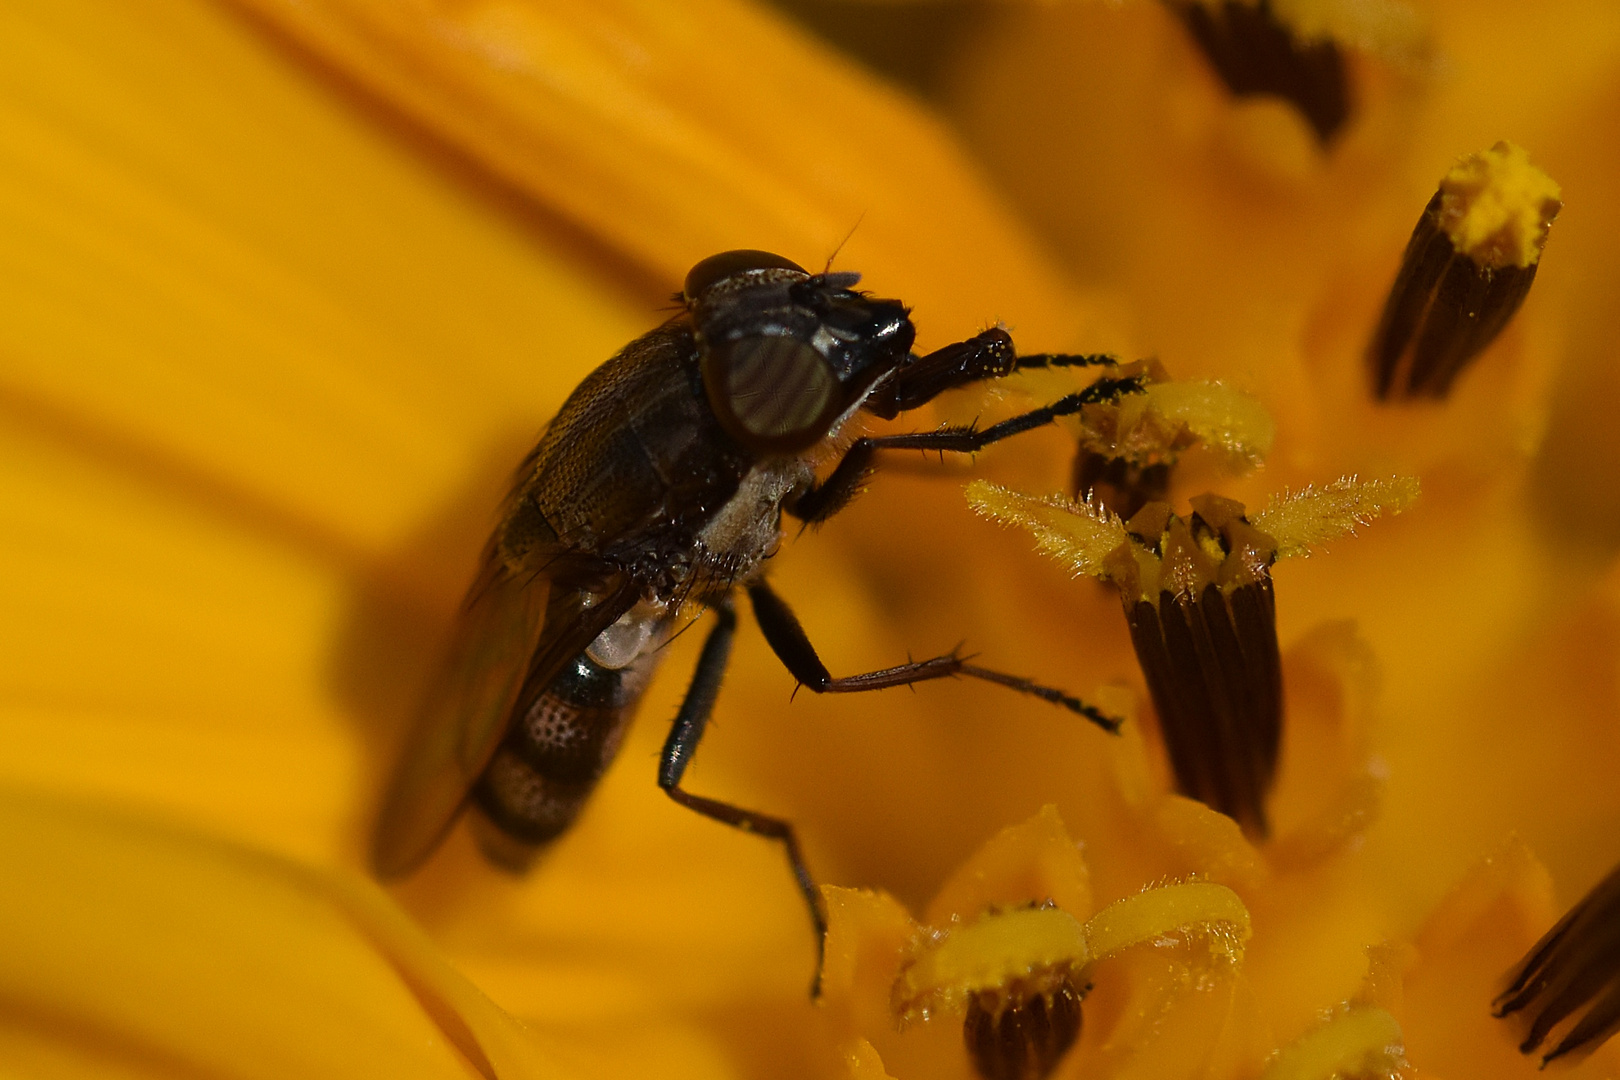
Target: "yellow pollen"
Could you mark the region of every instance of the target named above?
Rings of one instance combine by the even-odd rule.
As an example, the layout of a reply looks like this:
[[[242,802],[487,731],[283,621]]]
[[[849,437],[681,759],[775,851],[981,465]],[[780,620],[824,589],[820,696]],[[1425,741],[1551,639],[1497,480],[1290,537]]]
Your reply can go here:
[[[1544,172],[1531,164],[1525,150],[1503,140],[1489,150],[1459,159],[1440,183],[1441,203],[1438,222],[1457,249],[1484,267],[1495,269],[1511,266],[1528,267],[1537,262],[1552,222],[1562,206],[1560,186]]]

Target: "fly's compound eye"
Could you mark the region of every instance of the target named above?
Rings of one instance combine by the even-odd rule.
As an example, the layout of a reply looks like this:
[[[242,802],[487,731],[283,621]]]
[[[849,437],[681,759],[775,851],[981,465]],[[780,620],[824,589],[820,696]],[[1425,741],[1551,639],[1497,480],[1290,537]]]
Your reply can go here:
[[[842,397],[841,387],[835,373],[821,354],[800,340],[787,336],[753,336],[716,344],[704,358],[703,377],[709,402],[722,426],[748,448],[760,452],[793,453],[807,449],[825,437],[838,412]]]
[[[686,302],[693,303],[705,292],[720,282],[749,272],[779,269],[791,270],[803,274],[808,273],[794,262],[776,254],[756,249],[739,249],[724,252],[705,258],[693,266],[686,277],[683,291]]]

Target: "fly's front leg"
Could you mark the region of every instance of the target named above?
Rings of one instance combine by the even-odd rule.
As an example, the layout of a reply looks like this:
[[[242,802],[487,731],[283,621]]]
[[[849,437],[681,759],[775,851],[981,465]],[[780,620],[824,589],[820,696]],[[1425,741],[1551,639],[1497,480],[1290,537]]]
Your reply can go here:
[[[926,404],[945,391],[1008,375],[1015,371],[1039,368],[1118,365],[1118,358],[1104,354],[1041,354],[1019,355],[1008,332],[998,327],[912,360],[901,367],[867,399],[863,407],[884,419],[891,419],[900,413]]]
[[[847,693],[881,689],[960,675],[995,683],[1061,706],[1083,716],[1112,733],[1118,731],[1121,721],[1074,697],[1030,680],[974,665],[955,653],[853,676],[833,677],[823,664],[796,617],[784,601],[761,579],[747,586],[755,615],[768,644],[798,682],[818,693]]]
[[[1140,375],[1121,378],[1102,378],[1084,389],[1044,406],[980,430],[974,427],[943,427],[934,431],[895,435],[863,437],[854,441],[827,479],[786,504],[787,511],[807,524],[818,524],[840,511],[857,495],[872,470],[876,452],[881,449],[913,449],[938,452],[973,453],[1003,439],[1049,424],[1058,418],[1080,412],[1087,405],[1113,400],[1123,395],[1143,391],[1145,384]]]
[[[718,695],[735,632],[736,618],[729,600],[715,606],[719,620],[705,642],[692,681],[661,753],[658,783],[675,802],[715,820],[782,843],[797,884],[809,911],[816,939],[817,959],[811,990],[812,997],[819,997],[825,954],[826,920],[817,888],[807,868],[792,825],[787,821],[687,792],[679,785],[703,734]]]

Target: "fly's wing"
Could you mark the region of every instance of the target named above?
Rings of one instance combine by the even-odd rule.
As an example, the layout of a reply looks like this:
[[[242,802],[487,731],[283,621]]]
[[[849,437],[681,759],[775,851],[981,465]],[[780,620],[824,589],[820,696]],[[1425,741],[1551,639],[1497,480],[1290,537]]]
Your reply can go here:
[[[557,583],[545,573],[512,572],[492,549],[469,593],[446,660],[426,698],[385,799],[373,841],[372,862],[380,877],[404,876],[427,858],[449,829],[523,701],[532,702],[567,661],[578,655],[597,635],[633,605],[637,591],[618,581],[600,601],[586,608],[579,590]]]

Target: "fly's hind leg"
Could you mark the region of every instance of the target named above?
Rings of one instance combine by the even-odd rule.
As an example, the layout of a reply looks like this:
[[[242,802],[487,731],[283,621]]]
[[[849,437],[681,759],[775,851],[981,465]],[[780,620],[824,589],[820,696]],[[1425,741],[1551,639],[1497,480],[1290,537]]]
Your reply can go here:
[[[819,996],[825,956],[826,920],[818,890],[803,857],[793,826],[788,821],[690,793],[679,785],[701,739],[719,691],[735,632],[736,616],[728,600],[716,605],[718,621],[706,640],[691,683],[660,756],[658,783],[674,801],[703,815],[748,832],[782,843],[796,882],[808,908],[815,935],[817,959],[811,990],[812,998]]]
[[[1066,708],[1114,734],[1119,730],[1120,719],[1062,691],[1023,678],[975,665],[956,653],[952,653],[853,676],[833,677],[822,662],[794,613],[762,578],[747,586],[757,621],[769,645],[799,683],[818,693],[840,693],[868,691],[957,676],[966,676],[997,684]]]

